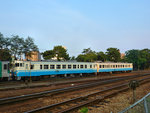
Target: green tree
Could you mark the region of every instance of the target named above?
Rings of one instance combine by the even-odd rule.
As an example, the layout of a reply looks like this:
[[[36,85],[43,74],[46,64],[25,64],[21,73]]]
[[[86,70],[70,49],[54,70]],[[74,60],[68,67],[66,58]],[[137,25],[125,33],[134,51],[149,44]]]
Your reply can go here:
[[[76,60],[76,58],[77,57],[73,56],[69,59],[72,60]]]
[[[105,53],[101,51],[97,53],[97,60],[99,60],[105,62],[107,60],[107,56],[104,54]]]
[[[138,50],[133,49],[133,50],[126,51],[125,54],[126,54],[125,57],[127,62],[129,62],[133,63],[134,70],[135,69],[139,69],[140,67],[140,60],[139,62],[140,55],[140,51]]]
[[[43,57],[45,60],[52,59],[54,57],[56,57],[58,61],[65,60],[69,60],[70,58],[69,59],[69,54],[68,54],[66,49],[64,47],[60,46],[54,46],[53,50],[49,50],[42,53]]]
[[[11,59],[11,55],[8,49],[0,49],[0,61],[10,61]]]
[[[43,57],[45,60],[49,60],[53,58],[54,57],[54,53],[53,50],[48,50],[42,53]]]
[[[64,47],[60,46],[54,46],[54,47],[53,51],[55,56],[56,56],[58,61],[62,60],[60,59],[65,60],[69,60],[69,53],[68,55],[67,51]]]
[[[23,50],[24,46],[23,48],[24,43],[24,39],[19,37],[17,34],[16,36],[12,36],[11,40],[10,38],[11,42],[11,46],[10,49],[11,53],[15,58],[19,58],[23,52]]]
[[[83,49],[83,52],[81,53],[86,54],[92,53],[94,52],[90,49],[92,48],[86,48],[88,49]]]
[[[4,42],[4,38],[3,34],[0,33],[0,49],[3,49]]]
[[[89,48],[87,49],[83,49],[83,50],[82,54],[78,55],[76,59],[78,60],[76,61],[85,62],[93,62],[97,60],[97,55],[95,51],[93,51]]]
[[[82,54],[81,54],[77,56],[76,60],[79,62],[84,62],[85,60],[85,58],[86,56]]]
[[[31,56],[31,52],[34,51],[39,51],[37,45],[35,45],[34,40],[33,38],[29,37],[27,37],[23,43],[23,45],[22,43],[23,48],[21,52],[25,54],[25,56]],[[21,48],[20,47],[20,49],[21,49]]]
[[[108,48],[106,53],[108,61],[111,61],[116,62],[120,61],[120,53],[119,49],[115,48]]]
[[[150,68],[150,50],[148,49],[142,49],[144,50],[140,50],[140,58],[141,60],[140,65],[140,69],[145,69]]]

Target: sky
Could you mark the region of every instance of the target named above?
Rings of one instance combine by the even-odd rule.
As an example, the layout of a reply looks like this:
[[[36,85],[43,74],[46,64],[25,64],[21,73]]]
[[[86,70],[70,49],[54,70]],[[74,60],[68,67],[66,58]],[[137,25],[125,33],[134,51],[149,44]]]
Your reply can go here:
[[[97,52],[101,51],[106,52],[106,48],[113,47],[118,48],[123,53],[128,50],[133,49],[139,49],[150,48],[150,0],[0,0],[0,31],[5,37],[9,37],[12,35],[19,35],[20,37],[27,38],[28,36],[32,37],[39,48],[40,52],[53,49],[54,46],[61,45],[66,47],[70,56],[76,56],[82,52],[86,48],[90,48]]]

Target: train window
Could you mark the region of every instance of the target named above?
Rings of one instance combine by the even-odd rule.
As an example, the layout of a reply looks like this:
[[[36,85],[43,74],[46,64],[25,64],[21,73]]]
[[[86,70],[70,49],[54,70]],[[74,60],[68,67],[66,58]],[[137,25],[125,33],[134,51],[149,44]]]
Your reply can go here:
[[[71,65],[68,65],[68,69],[71,69]]]
[[[34,69],[34,65],[30,65],[30,69]]]
[[[50,69],[55,69],[55,65],[50,65]]]
[[[76,69],[76,65],[73,65],[73,69]]]
[[[90,68],[92,68],[92,65],[90,65]]]
[[[61,69],[61,65],[57,65],[56,67],[57,69]]]
[[[104,68],[104,65],[102,65],[102,68]]]
[[[85,65],[85,68],[87,68],[87,65]]]
[[[78,68],[81,68],[79,66],[78,64]]]
[[[65,69],[66,69],[66,65],[62,65],[62,68]]]
[[[19,63],[15,63],[15,67],[19,67]]]
[[[116,67],[117,69],[117,64]]]
[[[99,65],[99,68],[101,68],[101,65]]]
[[[4,64],[4,70],[8,69],[7,68],[7,64]]]
[[[48,65],[44,65],[44,69],[48,69],[50,67]]]
[[[80,68],[83,68],[83,65],[80,65]]]
[[[23,65],[24,64],[20,63],[20,67],[23,67]]]
[[[42,65],[40,65],[40,69],[42,69]]]

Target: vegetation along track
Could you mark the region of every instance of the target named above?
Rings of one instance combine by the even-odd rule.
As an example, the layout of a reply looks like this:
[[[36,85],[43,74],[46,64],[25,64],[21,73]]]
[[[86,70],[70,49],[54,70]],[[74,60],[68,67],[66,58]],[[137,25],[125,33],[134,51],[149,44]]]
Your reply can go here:
[[[53,90],[47,91],[36,93],[26,95],[11,97],[5,98],[1,98],[0,101],[0,105],[8,104],[11,103],[15,102],[22,101],[30,99],[35,98],[46,96],[47,96],[47,94],[51,95],[58,94],[71,91],[77,90],[85,88],[93,87],[94,86],[106,84],[116,82],[122,80],[135,78],[143,76],[146,76],[150,74],[144,74],[142,75],[127,76],[123,77],[113,78],[109,80],[99,81],[93,83],[89,83],[76,86],[68,87],[59,89],[55,89]]]
[[[54,104],[39,108],[25,112],[26,113],[33,113],[37,112],[44,113],[50,112],[55,113],[63,113],[70,112],[79,108],[83,106],[89,105],[95,103],[97,103],[107,98],[114,96],[114,95],[127,90],[129,89],[128,84],[128,82],[120,85],[113,86],[100,91],[95,92],[84,96],[76,97],[78,98],[73,98],[69,100]],[[143,84],[149,81],[150,77],[145,77],[147,78],[141,79],[139,80],[140,84]]]

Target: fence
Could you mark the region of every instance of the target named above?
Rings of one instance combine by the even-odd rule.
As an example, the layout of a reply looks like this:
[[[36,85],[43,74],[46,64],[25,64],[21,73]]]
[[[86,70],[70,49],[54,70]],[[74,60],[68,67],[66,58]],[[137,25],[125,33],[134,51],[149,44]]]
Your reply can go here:
[[[148,94],[138,101],[132,105],[120,112],[118,113],[150,113],[150,93],[148,93]]]

